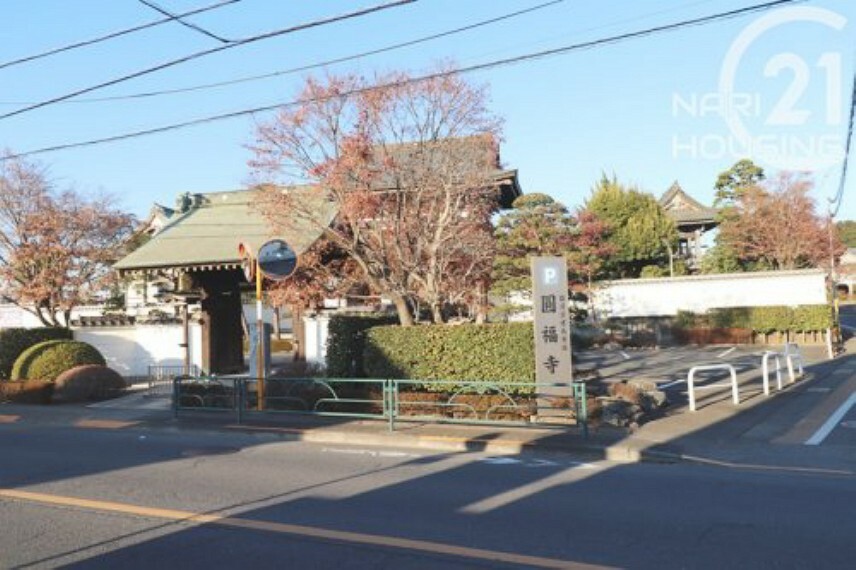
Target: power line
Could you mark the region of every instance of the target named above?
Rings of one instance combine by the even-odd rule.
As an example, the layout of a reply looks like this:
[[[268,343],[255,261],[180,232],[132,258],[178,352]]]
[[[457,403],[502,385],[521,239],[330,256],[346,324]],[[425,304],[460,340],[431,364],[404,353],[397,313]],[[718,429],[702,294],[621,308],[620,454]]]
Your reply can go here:
[[[657,34],[711,23],[771,9],[783,5],[803,2],[806,0],[775,0],[769,2],[711,15],[589,41],[474,65],[454,70],[443,71],[410,78],[405,80],[370,86],[342,92],[337,95],[324,98],[310,98],[241,110],[178,123],[101,138],[47,147],[21,153],[0,157],[0,161],[46,153],[109,143],[182,129],[203,124],[236,118],[309,103],[325,101],[337,97],[342,97],[370,91],[422,82],[452,75],[469,73],[501,67],[598,47]]]
[[[184,20],[182,16],[175,14],[148,0],[137,0],[142,4],[159,13],[167,16],[181,25],[193,30],[206,36],[225,44],[232,43],[234,40],[229,40],[215,34],[199,26]]]
[[[834,205],[835,210],[830,212],[830,220],[836,216],[843,200],[843,195],[847,177],[851,146],[854,127],[854,114],[856,114],[856,68],[854,71],[853,84],[851,94],[851,101],[848,126],[845,144],[843,162],[839,182],[839,186],[835,198],[830,200],[830,206]]]
[[[225,0],[218,3],[144,24],[125,29],[87,40],[82,41],[56,48],[40,53],[5,62],[0,64],[1,69],[47,57],[53,55],[102,42],[149,28],[164,24],[176,20],[208,11],[220,8],[227,5],[239,2],[241,0]]]
[[[235,79],[180,88],[153,91],[123,95],[81,99],[70,101],[70,103],[99,102],[146,98],[179,93],[191,92],[232,85],[296,73],[354,60],[407,47],[453,35],[516,17],[564,2],[566,0],[552,0],[547,2],[496,17],[472,23],[468,25],[371,50],[279,71],[264,74],[241,77]]]
[[[209,55],[237,47],[299,31],[366,15],[376,12],[416,2],[418,0],[393,0],[388,2],[343,14],[268,32],[202,51],[169,61],[111,80],[43,101],[0,115],[0,119],[4,119],[21,114],[69,99],[73,97],[127,81],[142,76]]]

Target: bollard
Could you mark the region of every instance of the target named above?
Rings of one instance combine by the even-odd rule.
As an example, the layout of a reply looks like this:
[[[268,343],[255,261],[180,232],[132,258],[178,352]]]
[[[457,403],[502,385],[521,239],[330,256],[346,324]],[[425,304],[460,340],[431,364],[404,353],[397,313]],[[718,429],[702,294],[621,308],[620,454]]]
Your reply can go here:
[[[694,390],[694,376],[696,371],[715,370],[728,370],[731,376],[732,398],[735,405],[739,405],[739,395],[736,371],[732,365],[728,364],[715,364],[717,365],[696,366],[690,369],[687,380],[689,405],[691,411],[696,411],[696,404]]]

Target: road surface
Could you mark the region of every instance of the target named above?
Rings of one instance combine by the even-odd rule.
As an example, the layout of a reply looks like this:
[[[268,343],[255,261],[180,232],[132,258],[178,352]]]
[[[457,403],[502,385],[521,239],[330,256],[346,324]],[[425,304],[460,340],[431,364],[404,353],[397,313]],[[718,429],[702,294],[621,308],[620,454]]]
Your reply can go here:
[[[745,470],[687,464],[621,464],[560,455],[493,456],[480,453],[443,454],[425,451],[314,445],[280,440],[272,436],[227,432],[125,428],[107,424],[82,428],[0,424],[0,567],[5,568],[291,568],[553,568],[557,567],[694,568],[852,568],[856,553],[856,478],[851,474],[810,470]]]

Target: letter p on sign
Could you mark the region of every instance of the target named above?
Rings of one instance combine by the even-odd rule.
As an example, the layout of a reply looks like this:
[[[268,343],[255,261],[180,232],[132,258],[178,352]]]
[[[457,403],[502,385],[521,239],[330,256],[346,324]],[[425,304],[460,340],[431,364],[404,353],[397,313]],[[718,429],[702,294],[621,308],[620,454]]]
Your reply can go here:
[[[558,270],[554,267],[545,267],[543,270],[543,283],[546,285],[556,285],[558,282]]]

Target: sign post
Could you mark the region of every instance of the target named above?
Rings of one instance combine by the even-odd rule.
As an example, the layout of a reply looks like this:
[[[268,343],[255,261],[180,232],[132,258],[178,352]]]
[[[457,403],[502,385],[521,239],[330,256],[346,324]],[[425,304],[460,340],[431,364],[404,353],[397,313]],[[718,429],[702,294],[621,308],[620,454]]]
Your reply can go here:
[[[567,265],[564,257],[532,257],[531,262],[533,289],[533,301],[536,371],[536,383],[572,382],[571,335],[568,307]]]
[[[242,259],[242,266],[247,280],[251,282],[255,279],[256,299],[256,333],[257,337],[256,348],[256,368],[258,376],[257,383],[257,410],[264,410],[265,390],[265,379],[267,371],[265,365],[265,345],[266,339],[263,309],[263,282],[265,278],[277,281],[284,280],[291,276],[297,267],[298,259],[296,254],[285,241],[278,239],[266,241],[259,249],[257,255],[253,256],[251,249],[243,243],[239,245],[239,254]]]
[[[564,257],[532,257],[531,262],[534,326],[536,383],[544,386],[536,391],[536,397],[541,401],[541,396],[555,396],[556,385],[569,387],[572,400],[576,402],[576,421],[581,425],[584,437],[587,437],[587,417],[584,385],[580,386],[582,395],[578,394],[578,386],[573,383],[571,333],[568,304],[567,264]],[[545,407],[549,410],[550,406],[546,403]],[[539,401],[538,408],[542,408]]]

